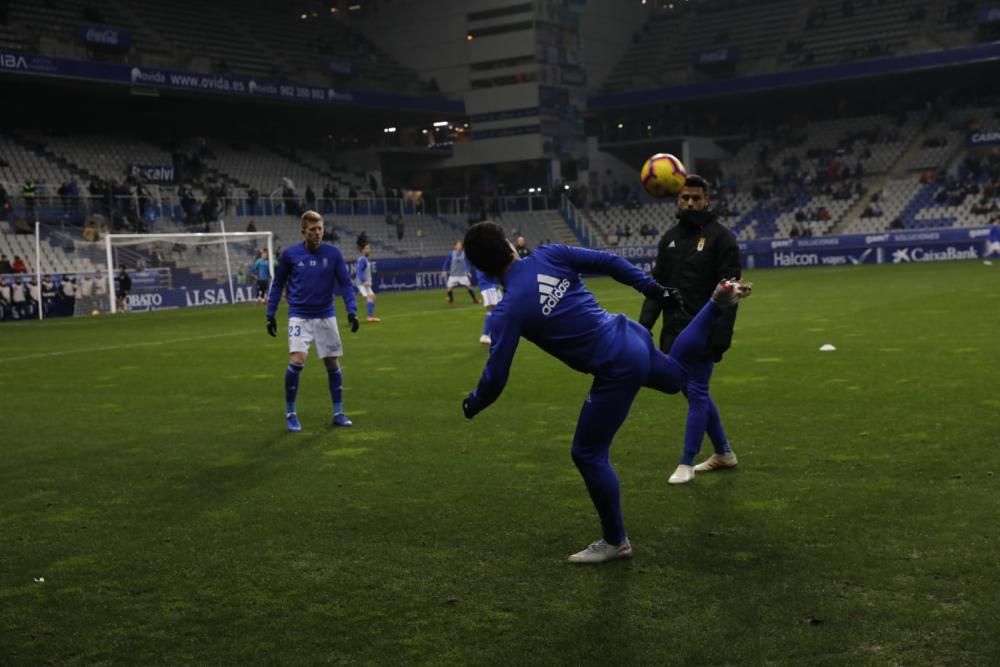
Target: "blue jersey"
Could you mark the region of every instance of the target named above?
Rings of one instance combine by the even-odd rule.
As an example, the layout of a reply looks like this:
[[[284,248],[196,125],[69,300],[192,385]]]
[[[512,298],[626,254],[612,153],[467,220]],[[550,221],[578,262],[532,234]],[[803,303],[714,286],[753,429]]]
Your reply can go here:
[[[339,249],[332,245],[322,243],[315,251],[309,250],[303,242],[287,249],[281,255],[269,294],[267,312],[268,317],[274,316],[283,290],[287,283],[287,300],[289,304],[289,317],[313,318],[334,317],[333,297],[336,293],[342,297],[349,314],[356,314],[356,302],[348,268]]]
[[[446,259],[441,270],[448,272],[449,276],[464,277],[470,273],[471,264],[467,260],[464,251],[456,251],[452,250]]]
[[[259,258],[254,261],[252,271],[253,275],[259,280],[267,280],[270,278],[269,261]]]
[[[356,272],[358,284],[365,285],[370,285],[372,281],[371,270],[371,266],[369,260],[363,254],[357,259]]]
[[[498,282],[477,268],[472,267],[475,271],[478,286],[481,291],[497,288]]]
[[[504,297],[492,314],[490,356],[475,393],[484,408],[496,400],[504,388],[519,340],[523,337],[574,369],[584,373],[599,374],[611,368],[627,335],[629,320],[623,315],[612,315],[600,307],[593,295],[583,284],[580,273],[602,274],[642,291],[656,282],[626,260],[609,253],[557,245],[545,245],[526,257],[515,261],[503,277]]]
[[[1000,224],[992,224],[989,229],[989,241],[992,243],[1000,243]]]

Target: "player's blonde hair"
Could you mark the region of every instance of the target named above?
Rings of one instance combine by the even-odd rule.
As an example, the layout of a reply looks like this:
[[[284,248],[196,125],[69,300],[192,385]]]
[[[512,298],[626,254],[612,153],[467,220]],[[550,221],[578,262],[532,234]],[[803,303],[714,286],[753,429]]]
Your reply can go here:
[[[317,211],[309,210],[302,214],[301,221],[301,231],[305,232],[308,226],[313,223],[320,222],[324,222],[322,217]]]

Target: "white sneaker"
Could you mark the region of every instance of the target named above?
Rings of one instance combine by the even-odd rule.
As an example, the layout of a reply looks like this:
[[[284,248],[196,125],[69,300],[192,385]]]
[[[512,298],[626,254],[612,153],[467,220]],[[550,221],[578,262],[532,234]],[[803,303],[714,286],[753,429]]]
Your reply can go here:
[[[711,297],[712,302],[718,305],[733,305],[742,299],[750,296],[752,289],[752,284],[743,282],[737,279],[724,279],[716,286]]]
[[[992,266],[993,264],[993,262],[989,260],[984,260],[983,264],[987,266]]]
[[[491,337],[485,334],[481,336],[479,340],[480,344],[487,345],[491,345]]]
[[[619,559],[629,559],[632,555],[632,548],[627,537],[620,545],[612,545],[606,542],[603,538],[599,539],[592,543],[585,549],[569,556],[568,561],[574,563],[599,563]]]
[[[693,480],[695,476],[695,468],[689,465],[680,464],[672,475],[668,478],[668,483],[673,484],[682,484],[687,483]]]
[[[729,453],[722,455],[715,453],[710,457],[701,463],[695,466],[694,470],[698,472],[706,472],[726,468],[731,468],[736,467],[738,461],[734,452]]]

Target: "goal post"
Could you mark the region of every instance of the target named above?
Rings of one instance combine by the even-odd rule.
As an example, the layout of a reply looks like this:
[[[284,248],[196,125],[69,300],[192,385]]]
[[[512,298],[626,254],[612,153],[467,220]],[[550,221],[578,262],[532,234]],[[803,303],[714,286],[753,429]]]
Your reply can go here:
[[[114,314],[124,307],[130,310],[147,310],[188,305],[208,305],[218,303],[237,303],[249,300],[251,277],[242,270],[249,267],[261,245],[268,251],[269,276],[273,280],[273,232],[226,232],[222,223],[220,232],[188,233],[104,234],[104,263],[107,275],[107,301],[101,309]],[[127,303],[122,301],[117,278],[123,268],[132,283],[132,293]]]

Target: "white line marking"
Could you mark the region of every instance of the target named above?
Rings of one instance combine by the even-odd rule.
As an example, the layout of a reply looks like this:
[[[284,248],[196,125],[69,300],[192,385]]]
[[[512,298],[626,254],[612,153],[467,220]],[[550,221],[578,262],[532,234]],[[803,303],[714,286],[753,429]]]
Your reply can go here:
[[[155,341],[147,341],[117,345],[47,352],[2,359],[2,363],[59,356],[125,349],[139,347],[166,345],[202,340],[251,334],[252,332],[246,330],[233,332]]]

